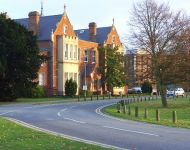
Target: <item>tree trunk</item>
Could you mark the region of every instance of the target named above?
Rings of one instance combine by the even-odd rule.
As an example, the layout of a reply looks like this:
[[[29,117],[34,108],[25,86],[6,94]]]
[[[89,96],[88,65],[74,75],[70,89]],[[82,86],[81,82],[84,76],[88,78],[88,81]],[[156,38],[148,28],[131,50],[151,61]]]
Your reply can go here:
[[[166,87],[164,85],[160,85],[160,91],[162,104],[163,107],[168,107],[166,96]]]

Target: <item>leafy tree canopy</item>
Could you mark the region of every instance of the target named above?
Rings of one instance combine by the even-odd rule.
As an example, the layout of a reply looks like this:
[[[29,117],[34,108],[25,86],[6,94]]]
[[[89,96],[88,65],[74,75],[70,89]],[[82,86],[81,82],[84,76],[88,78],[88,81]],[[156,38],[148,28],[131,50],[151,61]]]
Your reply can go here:
[[[40,55],[40,53],[39,49],[37,45],[37,40],[35,36],[33,36],[32,32],[29,31],[24,27],[9,18],[7,18],[6,14],[0,14],[0,100],[13,100],[21,96],[26,89],[31,89],[36,86],[37,82],[36,84],[34,81],[38,76],[37,72],[38,72],[40,66],[47,58],[44,56]]]

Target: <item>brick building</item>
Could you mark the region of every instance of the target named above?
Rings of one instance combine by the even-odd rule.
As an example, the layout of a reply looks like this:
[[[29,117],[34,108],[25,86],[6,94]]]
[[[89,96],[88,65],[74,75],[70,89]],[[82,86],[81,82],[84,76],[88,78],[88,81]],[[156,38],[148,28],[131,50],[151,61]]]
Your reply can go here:
[[[129,81],[129,85],[130,87],[141,86],[144,81],[149,81],[153,83],[154,85],[153,79],[151,75],[150,64],[151,66],[151,58],[150,54],[148,54],[146,50],[142,49],[134,49],[130,50],[127,50],[126,53],[125,70],[127,73]]]
[[[39,85],[45,86],[47,88],[49,95],[65,95],[64,88],[66,80],[71,78],[75,80],[78,86],[78,90],[82,89],[83,85],[87,85],[88,90],[95,91],[101,91],[101,74],[98,74],[97,69],[99,66],[99,58],[101,55],[98,51],[98,47],[101,45],[115,45],[119,46],[119,50],[122,54],[124,51],[123,47],[116,29],[113,22],[112,26],[98,28],[95,22],[89,23],[89,28],[85,29],[74,30],[66,11],[66,6],[64,9],[64,13],[60,15],[46,16],[42,16],[36,11],[29,13],[28,18],[16,19],[15,21],[29,29],[33,34],[37,36],[38,40],[38,45],[40,49],[41,53],[44,53],[50,57],[47,63],[41,65],[39,72]]]

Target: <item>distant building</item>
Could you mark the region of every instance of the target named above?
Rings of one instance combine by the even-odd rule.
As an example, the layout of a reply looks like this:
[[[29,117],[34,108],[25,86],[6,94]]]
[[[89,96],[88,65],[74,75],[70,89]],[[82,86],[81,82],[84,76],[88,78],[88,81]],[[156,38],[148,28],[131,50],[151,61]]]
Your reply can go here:
[[[129,87],[140,86],[141,86],[144,81],[148,81],[153,82],[153,81],[150,69],[151,62],[151,58],[150,54],[148,54],[146,50],[142,49],[132,49],[130,50],[126,50],[126,57],[125,66],[125,70],[128,76]]]
[[[42,16],[36,11],[29,13],[28,18],[19,19],[15,19],[15,21],[29,29],[33,34],[37,36],[38,40],[38,45],[42,53],[44,53],[49,56],[50,60],[46,63],[41,65],[38,75],[39,85],[45,86],[48,91],[49,95],[65,95],[65,84],[66,80],[71,78],[77,82],[78,87],[78,91],[84,87],[82,86],[86,84],[88,89],[94,92],[102,90],[101,85],[101,74],[98,73],[97,70],[100,60],[99,59],[101,55],[98,51],[98,46],[103,45],[112,45],[119,46],[119,50],[122,54],[124,51],[120,38],[114,25],[106,27],[97,28],[97,26],[95,22],[90,23],[88,29],[84,29],[74,30],[66,11],[66,6],[62,15]]]

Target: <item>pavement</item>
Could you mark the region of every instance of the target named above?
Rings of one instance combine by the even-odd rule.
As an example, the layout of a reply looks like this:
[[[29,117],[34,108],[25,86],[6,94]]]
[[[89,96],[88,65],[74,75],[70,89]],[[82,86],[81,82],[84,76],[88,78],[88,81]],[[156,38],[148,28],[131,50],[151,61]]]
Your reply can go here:
[[[106,147],[118,149],[135,150],[190,150],[190,129],[177,128],[173,127],[168,127],[164,126],[132,121],[119,119],[106,115],[101,112],[101,109],[106,106],[117,102],[120,100],[107,100],[83,102],[64,103],[52,104],[20,104],[8,105],[0,106],[0,116],[11,118],[15,120],[21,121],[21,123],[25,123],[31,127],[35,127],[42,130],[66,136],[66,137],[71,138],[89,143],[96,144]]]

